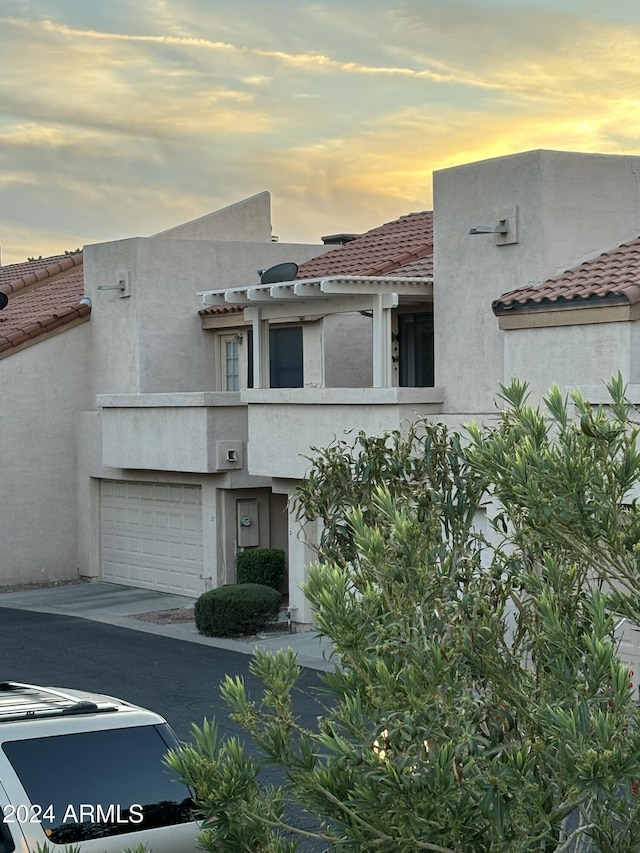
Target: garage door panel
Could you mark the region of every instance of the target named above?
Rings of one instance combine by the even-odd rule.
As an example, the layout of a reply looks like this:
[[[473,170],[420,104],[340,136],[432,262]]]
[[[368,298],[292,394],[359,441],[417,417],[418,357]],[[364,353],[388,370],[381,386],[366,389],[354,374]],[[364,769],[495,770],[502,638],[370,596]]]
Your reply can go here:
[[[201,523],[201,512],[199,516],[197,516],[194,514],[185,515],[183,521],[183,529],[191,533],[195,533],[198,532],[199,526]]]
[[[115,518],[115,511],[113,506],[103,504],[103,521],[112,522]]]
[[[183,553],[184,560],[190,563],[200,563],[200,555],[199,550],[194,546],[186,544],[184,550],[184,555]]]
[[[163,539],[158,538],[149,544],[151,544],[151,550],[147,553],[150,553],[159,558],[169,558],[169,553],[168,542]]]
[[[129,579],[129,568],[128,564],[120,561],[115,561],[114,565],[115,577],[118,582],[126,583]]]
[[[203,590],[202,519],[202,500],[200,487],[157,484],[102,482],[102,575],[104,580],[163,591],[198,596]]]
[[[127,551],[132,554],[139,555],[141,554],[141,549],[140,542],[139,538],[135,537],[128,537],[127,542]]]
[[[188,574],[183,578],[184,588],[184,592],[183,594],[197,597],[204,591],[203,586],[203,582],[199,577],[197,578],[192,574]]]
[[[169,547],[169,553],[171,558],[176,560],[183,561],[184,559],[183,553],[184,553],[183,544],[171,541],[168,543]]]
[[[140,582],[142,575],[142,570],[138,567],[127,564],[126,568],[129,579],[133,582]]]
[[[169,513],[169,530],[174,532],[176,531],[182,533],[185,529],[185,525],[183,520],[183,516],[176,513]]]
[[[141,537],[141,553],[146,556],[154,555],[155,551],[155,541],[146,537]]]

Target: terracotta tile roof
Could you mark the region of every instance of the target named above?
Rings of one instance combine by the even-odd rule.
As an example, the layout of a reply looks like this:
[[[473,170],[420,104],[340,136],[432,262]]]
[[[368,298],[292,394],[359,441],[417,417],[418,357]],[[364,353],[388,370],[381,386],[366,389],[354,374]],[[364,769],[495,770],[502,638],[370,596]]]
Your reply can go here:
[[[297,279],[307,279],[332,276],[348,276],[433,277],[433,214],[431,210],[405,215],[396,220],[377,227],[355,238],[342,246],[303,263],[299,267]],[[243,311],[241,306],[212,306],[200,310],[200,315],[207,316]]]
[[[640,301],[640,237],[586,262],[575,268],[536,285],[519,288],[504,294],[492,303],[494,313],[499,314],[511,310],[526,310],[530,308],[539,308],[547,305],[554,308],[619,303],[633,304]]]
[[[433,278],[433,252],[421,258],[417,259],[405,264],[398,269],[398,274],[408,278]],[[394,276],[393,272],[389,275]]]
[[[430,269],[429,273],[420,272],[420,276],[431,275],[433,251],[433,215],[431,211],[412,213],[368,231],[342,246],[300,265],[297,279],[306,279],[334,275],[375,276],[404,276],[407,266],[421,262],[420,269]]]
[[[42,281],[57,277],[82,264],[82,252],[73,253],[35,259],[21,263],[0,267],[0,291],[8,295]]]
[[[3,356],[43,335],[62,329],[77,320],[90,314],[90,306],[80,304],[84,289],[82,262],[82,253],[76,253],[69,255],[61,255],[0,267],[0,291],[9,297],[9,302],[0,312],[0,352]]]
[[[243,306],[239,305],[228,305],[226,306],[210,306],[199,311],[199,315],[205,316],[234,314],[235,313],[239,314],[243,312]]]

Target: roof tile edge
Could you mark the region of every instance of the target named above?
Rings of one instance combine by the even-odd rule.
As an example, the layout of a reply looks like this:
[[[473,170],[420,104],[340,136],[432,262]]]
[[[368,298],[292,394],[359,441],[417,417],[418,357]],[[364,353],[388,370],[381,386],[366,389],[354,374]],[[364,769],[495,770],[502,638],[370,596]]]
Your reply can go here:
[[[43,282],[65,272],[80,266],[83,264],[83,257],[82,252],[74,252],[54,263],[33,273],[29,273],[10,282],[4,285],[0,286],[0,291],[6,295],[9,296],[35,284]]]

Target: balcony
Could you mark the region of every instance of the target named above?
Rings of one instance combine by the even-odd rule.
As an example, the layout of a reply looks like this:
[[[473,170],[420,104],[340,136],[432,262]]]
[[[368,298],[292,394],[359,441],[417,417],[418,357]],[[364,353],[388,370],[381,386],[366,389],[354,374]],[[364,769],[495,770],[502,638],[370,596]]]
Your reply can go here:
[[[244,456],[247,438],[247,406],[241,402],[239,393],[198,392],[194,393],[160,393],[101,395],[97,396],[97,404],[102,410],[102,458],[104,466],[125,469],[172,471],[199,473],[215,473],[244,467]]]
[[[324,447],[339,439],[353,437],[360,429],[371,435],[400,428],[417,419],[440,414],[445,392],[442,388],[391,388],[333,388],[249,389],[241,392],[242,402],[248,404],[248,469],[251,474],[287,479],[301,479],[308,468],[312,447]]]

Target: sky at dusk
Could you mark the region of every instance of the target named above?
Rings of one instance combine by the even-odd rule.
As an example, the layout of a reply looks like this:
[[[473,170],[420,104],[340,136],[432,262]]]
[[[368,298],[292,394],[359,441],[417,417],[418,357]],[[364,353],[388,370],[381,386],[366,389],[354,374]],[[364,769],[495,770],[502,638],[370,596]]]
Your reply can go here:
[[[0,0],[0,240],[3,264],[74,249],[84,244],[155,233],[266,189],[272,193],[273,232],[286,242],[319,242],[321,234],[360,232],[407,213],[431,207],[431,173],[437,169],[483,158],[540,148],[609,153],[640,153],[640,4],[635,0],[398,0],[233,0]]]

